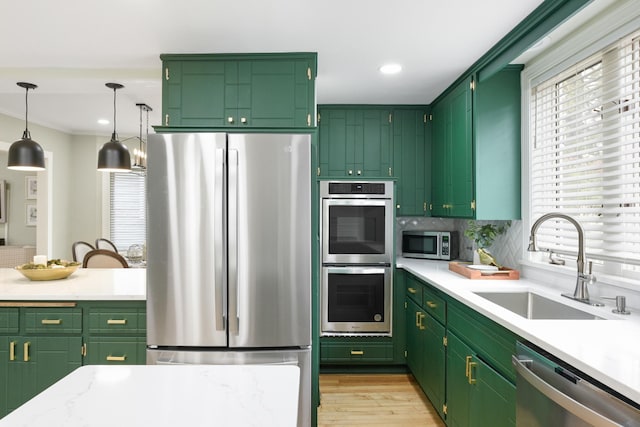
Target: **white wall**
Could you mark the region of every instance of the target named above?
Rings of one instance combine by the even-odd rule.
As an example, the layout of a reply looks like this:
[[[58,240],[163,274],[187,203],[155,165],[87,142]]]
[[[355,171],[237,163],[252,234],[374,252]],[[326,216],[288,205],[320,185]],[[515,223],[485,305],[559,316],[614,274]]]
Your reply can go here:
[[[84,240],[91,243],[98,237],[102,236],[103,224],[103,200],[102,196],[103,180],[109,178],[96,170],[98,149],[108,140],[110,136],[84,136],[72,135],[59,131],[30,123],[29,128],[32,138],[40,144],[46,152],[51,153],[53,166],[50,170],[52,191],[49,222],[50,228],[49,258],[71,259],[71,244],[77,240]],[[24,183],[26,175],[35,175],[35,172],[20,172],[7,169],[7,155],[5,151],[0,153],[0,179],[8,180],[11,190],[7,193],[10,219],[7,245],[36,245],[37,237],[37,227],[25,227],[25,204],[32,202],[25,199]],[[0,142],[7,146],[22,137],[25,121],[0,114]],[[0,237],[4,237],[4,228],[0,223]]]

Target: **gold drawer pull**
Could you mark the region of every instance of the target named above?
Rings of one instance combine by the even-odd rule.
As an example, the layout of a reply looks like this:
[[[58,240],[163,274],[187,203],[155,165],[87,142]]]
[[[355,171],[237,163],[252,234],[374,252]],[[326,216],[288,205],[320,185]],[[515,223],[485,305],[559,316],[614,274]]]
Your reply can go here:
[[[351,350],[351,355],[364,355],[364,351],[360,350]]]
[[[422,313],[420,313],[419,329],[421,330],[425,330],[426,328],[426,327],[423,323],[424,318],[425,320],[426,314]]]
[[[437,307],[437,304],[431,301],[427,301],[426,303],[429,308],[434,309]]]
[[[126,356],[114,356],[110,355],[106,357],[107,362],[108,361],[118,361],[122,362],[126,361]]]
[[[30,360],[29,351],[30,346],[30,342],[25,342],[23,346],[23,350],[24,356],[23,360],[26,362],[27,362]]]
[[[59,325],[62,323],[62,319],[42,319],[41,322],[41,324],[46,325]]]
[[[15,350],[17,342],[16,341],[12,341],[11,343],[10,341],[10,354],[9,359],[10,361],[14,361],[15,359]]]
[[[108,325],[124,325],[127,323],[127,319],[108,319],[107,322]]]
[[[410,287],[407,289],[409,293],[414,294],[418,291],[414,288]]]
[[[475,362],[470,362],[469,364],[469,368],[468,383],[471,385],[476,384],[476,380],[477,379],[473,378],[473,370],[477,365],[477,363]]]

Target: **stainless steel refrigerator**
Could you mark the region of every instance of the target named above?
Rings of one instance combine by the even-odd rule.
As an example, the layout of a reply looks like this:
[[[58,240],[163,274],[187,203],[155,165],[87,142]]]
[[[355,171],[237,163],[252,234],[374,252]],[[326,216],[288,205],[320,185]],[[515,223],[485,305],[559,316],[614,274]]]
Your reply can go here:
[[[269,134],[186,133],[150,135],[148,143],[147,197],[148,209],[147,234],[147,364],[294,364],[300,367],[300,382],[298,426],[311,425],[311,144],[309,135]]]

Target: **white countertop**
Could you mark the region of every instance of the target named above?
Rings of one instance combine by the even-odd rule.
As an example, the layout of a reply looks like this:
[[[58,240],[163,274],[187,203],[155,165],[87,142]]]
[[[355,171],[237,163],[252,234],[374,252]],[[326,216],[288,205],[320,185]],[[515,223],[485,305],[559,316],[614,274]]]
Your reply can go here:
[[[299,381],[299,368],[295,366],[279,365],[238,365],[106,366],[92,365],[79,368],[5,417],[0,420],[0,427],[52,427],[138,427],[142,426],[165,427],[186,426],[193,427],[204,426],[229,427],[262,426],[284,427],[296,425]]]
[[[135,300],[144,301],[146,297],[146,270],[134,268],[106,269],[91,268],[87,269],[80,268],[66,279],[47,281],[32,281],[23,276],[20,272],[12,268],[0,268],[0,300],[21,300],[25,301],[38,300]]]
[[[593,307],[562,297],[557,289],[550,288],[529,280],[472,280],[448,270],[448,262],[399,258],[395,261],[397,266],[423,279],[440,290],[522,337],[636,402],[640,404],[640,314],[633,310],[630,316],[612,314],[611,310],[616,305],[612,302],[603,307]],[[536,293],[593,314],[603,317],[608,320],[532,320],[526,319],[473,293],[477,291],[500,291],[518,290],[523,291],[532,290]]]

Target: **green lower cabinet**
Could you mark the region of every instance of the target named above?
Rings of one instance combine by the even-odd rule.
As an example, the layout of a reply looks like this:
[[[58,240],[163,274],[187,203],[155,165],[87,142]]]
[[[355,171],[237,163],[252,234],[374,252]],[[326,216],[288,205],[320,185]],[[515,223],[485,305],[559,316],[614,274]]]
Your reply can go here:
[[[142,365],[146,363],[146,341],[144,338],[132,337],[90,337],[87,342],[85,364],[92,365],[98,364],[109,365],[133,365],[138,364]]]
[[[447,338],[447,352],[446,367],[447,389],[446,395],[447,407],[447,412],[446,419],[448,427],[466,427],[470,426],[470,405],[471,387],[469,383],[468,373],[468,369],[472,353],[471,349],[467,346],[453,334],[449,334]]]
[[[445,348],[443,342],[445,335],[445,328],[410,299],[406,301],[406,322],[407,338],[406,349],[407,353],[406,358],[407,364],[419,384],[442,418],[444,417],[443,408],[445,397]]]
[[[8,362],[6,372],[7,383],[6,403],[4,415],[21,405],[83,364],[81,355],[82,341],[81,337],[51,337],[35,336],[25,337],[6,337],[6,342],[9,349]]]

